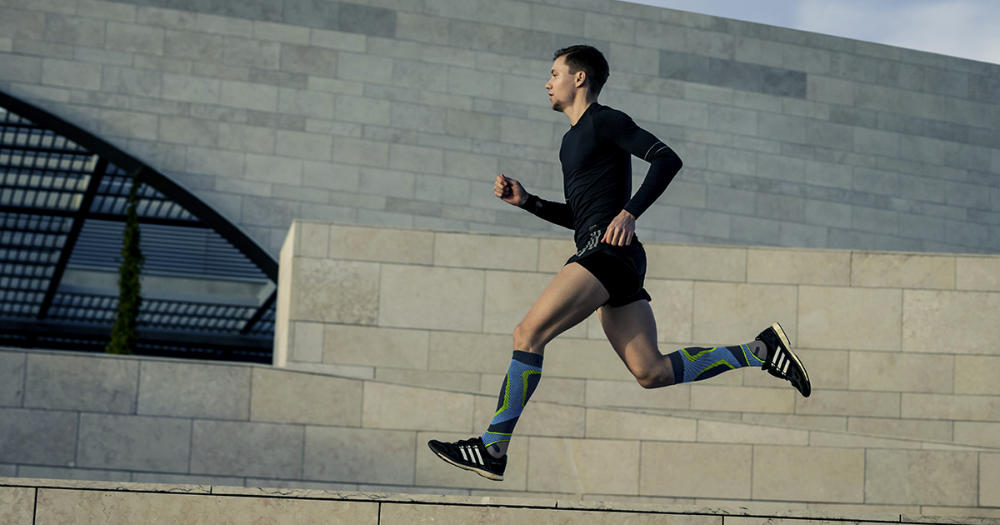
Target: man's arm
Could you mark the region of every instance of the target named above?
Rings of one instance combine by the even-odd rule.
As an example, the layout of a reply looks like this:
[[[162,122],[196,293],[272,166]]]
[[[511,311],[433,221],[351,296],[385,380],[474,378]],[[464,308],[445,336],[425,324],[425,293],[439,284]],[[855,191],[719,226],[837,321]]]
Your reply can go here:
[[[529,195],[527,199],[519,206],[524,209],[545,220],[573,230],[573,216],[571,208],[568,204],[544,200],[535,195]]]
[[[604,112],[605,122],[599,123],[598,127],[606,136],[624,150],[650,163],[650,167],[641,186],[623,209],[637,218],[662,194],[682,166],[681,160],[673,150],[650,133],[637,126],[629,116],[622,112],[616,110]]]

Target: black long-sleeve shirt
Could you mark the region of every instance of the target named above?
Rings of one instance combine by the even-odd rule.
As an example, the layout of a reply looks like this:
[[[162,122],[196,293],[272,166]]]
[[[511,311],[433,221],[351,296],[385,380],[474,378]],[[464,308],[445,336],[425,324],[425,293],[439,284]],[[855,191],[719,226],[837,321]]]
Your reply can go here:
[[[605,228],[624,208],[637,218],[660,196],[682,166],[682,162],[673,150],[650,133],[637,126],[631,118],[623,112],[594,102],[585,111],[577,123],[564,134],[559,154],[564,177],[564,192],[566,203],[547,201],[531,195],[522,207],[545,220],[575,230],[575,240],[578,247],[583,245],[592,226]],[[632,181],[630,154],[651,162],[646,177],[634,197],[631,192]]]

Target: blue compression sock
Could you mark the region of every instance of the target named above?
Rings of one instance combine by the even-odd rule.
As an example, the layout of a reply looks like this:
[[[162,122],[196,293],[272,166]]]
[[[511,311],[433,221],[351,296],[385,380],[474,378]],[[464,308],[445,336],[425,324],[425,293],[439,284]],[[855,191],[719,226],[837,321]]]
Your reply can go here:
[[[526,403],[537,386],[541,377],[542,355],[515,350],[506,376],[502,385],[498,400],[497,410],[487,430],[482,436],[482,441],[486,447],[499,443],[504,445],[503,450],[510,440],[516,423],[523,410]]]
[[[674,372],[674,384],[705,380],[726,371],[749,366],[761,367],[764,361],[757,356],[753,350],[763,343],[756,342],[738,346],[703,348],[695,347],[682,349],[668,355]]]

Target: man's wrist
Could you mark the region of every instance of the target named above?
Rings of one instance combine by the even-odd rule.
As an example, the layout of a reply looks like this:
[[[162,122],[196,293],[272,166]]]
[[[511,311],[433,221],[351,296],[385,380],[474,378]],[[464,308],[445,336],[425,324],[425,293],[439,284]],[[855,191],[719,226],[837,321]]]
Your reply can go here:
[[[518,203],[518,207],[526,209],[532,201],[532,199],[536,198],[536,196],[531,194],[525,194],[527,195],[524,200],[524,201],[519,204]]]

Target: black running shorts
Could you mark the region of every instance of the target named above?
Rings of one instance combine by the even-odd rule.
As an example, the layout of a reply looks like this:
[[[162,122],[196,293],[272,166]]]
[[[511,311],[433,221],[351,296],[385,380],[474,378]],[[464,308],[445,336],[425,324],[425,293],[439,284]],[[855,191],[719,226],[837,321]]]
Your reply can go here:
[[[609,299],[605,304],[612,307],[623,306],[639,300],[651,301],[651,297],[643,287],[646,268],[646,256],[642,245],[634,236],[630,245],[621,247],[597,242],[603,235],[603,229],[591,232],[590,242],[567,260],[566,264],[577,262],[597,278],[609,293]]]

